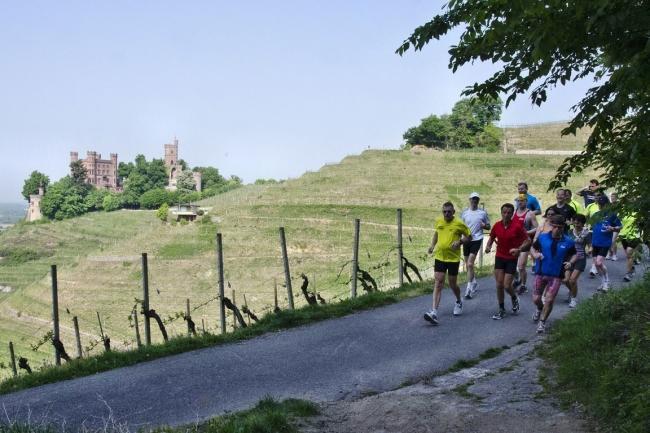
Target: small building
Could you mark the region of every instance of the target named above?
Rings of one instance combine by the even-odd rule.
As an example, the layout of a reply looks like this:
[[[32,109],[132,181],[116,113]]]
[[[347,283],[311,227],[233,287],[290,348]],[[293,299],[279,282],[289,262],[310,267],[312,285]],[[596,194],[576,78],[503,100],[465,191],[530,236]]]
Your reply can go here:
[[[190,222],[195,221],[198,215],[199,207],[198,205],[188,204],[179,204],[171,210],[171,214],[175,216],[176,221],[181,222],[179,221],[185,220]]]

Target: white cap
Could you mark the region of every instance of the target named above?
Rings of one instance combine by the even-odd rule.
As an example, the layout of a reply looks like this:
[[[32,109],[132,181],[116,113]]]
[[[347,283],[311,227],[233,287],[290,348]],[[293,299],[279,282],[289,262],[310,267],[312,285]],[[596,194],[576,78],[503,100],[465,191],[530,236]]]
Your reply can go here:
[[[479,198],[479,194],[476,192],[472,192],[469,196],[470,199],[475,198]]]

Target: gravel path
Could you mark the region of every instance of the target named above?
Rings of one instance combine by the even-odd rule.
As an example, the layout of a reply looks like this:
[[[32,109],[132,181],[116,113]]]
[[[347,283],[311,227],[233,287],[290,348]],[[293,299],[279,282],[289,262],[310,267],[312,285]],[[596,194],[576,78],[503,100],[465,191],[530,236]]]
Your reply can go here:
[[[458,360],[475,358],[487,349],[536,339],[535,327],[530,318],[534,308],[527,293],[522,299],[522,310],[519,316],[510,315],[500,321],[490,320],[496,303],[492,277],[480,280],[479,295],[474,299],[465,302],[464,315],[452,317],[453,298],[450,290],[445,289],[440,310],[441,324],[435,327],[422,320],[422,313],[430,307],[431,296],[423,296],[385,307],[311,325],[271,334],[243,342],[190,352],[87,377],[26,390],[0,397],[0,405],[4,413],[0,422],[29,419],[33,423],[48,422],[74,430],[82,426],[96,428],[112,423],[134,430],[161,425],[177,425],[195,422],[227,412],[250,407],[266,395],[278,398],[301,398],[319,402],[353,400],[365,395],[395,389],[407,381],[417,380],[448,368]],[[592,296],[599,280],[582,277],[579,298]],[[614,285],[622,285],[623,262],[607,262]],[[562,289],[551,319],[559,318],[570,311],[565,303],[566,289]]]

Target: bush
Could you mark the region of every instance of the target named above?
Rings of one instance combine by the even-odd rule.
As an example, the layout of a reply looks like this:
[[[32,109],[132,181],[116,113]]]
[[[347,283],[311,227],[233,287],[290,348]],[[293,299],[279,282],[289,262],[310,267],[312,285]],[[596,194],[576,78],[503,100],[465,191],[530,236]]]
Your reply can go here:
[[[168,218],[169,209],[169,205],[167,203],[163,203],[159,208],[156,213],[157,218],[164,222],[167,222]]]
[[[162,188],[157,188],[145,192],[140,196],[139,201],[140,207],[146,209],[157,209],[161,207],[161,205],[170,203],[170,197],[169,192]]]
[[[122,194],[118,193],[113,193],[111,192],[104,197],[103,202],[103,207],[104,211],[108,212],[117,210],[122,208],[123,204],[123,199]]]
[[[110,192],[105,189],[101,189],[94,188],[90,192],[85,199],[85,204],[87,207],[88,211],[97,211],[103,209],[103,203],[105,198]]]

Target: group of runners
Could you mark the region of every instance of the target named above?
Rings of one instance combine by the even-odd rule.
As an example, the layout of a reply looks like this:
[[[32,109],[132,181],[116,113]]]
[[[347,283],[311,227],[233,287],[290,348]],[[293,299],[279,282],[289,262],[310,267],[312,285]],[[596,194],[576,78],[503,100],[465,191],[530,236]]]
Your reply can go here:
[[[517,185],[518,194],[513,203],[505,203],[500,207],[501,219],[492,226],[487,211],[479,207],[480,197],[476,191],[469,194],[469,205],[458,218],[453,203],[447,202],[442,205],[442,216],[435,221],[433,238],[427,254],[434,254],[434,284],[432,309],[424,313],[424,319],[437,326],[440,322],[438,310],[446,278],[456,298],[453,310],[453,316],[462,315],[463,299],[458,282],[461,257],[461,246],[467,274],[467,285],[463,298],[470,300],[476,295],[478,288],[476,277],[475,262],[483,245],[484,231],[490,230],[484,252],[488,255],[496,242],[494,272],[498,309],[491,319],[500,320],[506,317],[505,294],[509,294],[512,313],[517,315],[521,307],[519,296],[527,291],[528,278],[527,265],[530,256],[535,262],[531,271],[535,275],[531,298],[536,308],[532,318],[537,324],[537,333],[543,333],[560,287],[564,282],[569,292],[568,300],[570,309],[577,306],[578,279],[587,266],[587,257],[592,254],[591,278],[598,276],[601,281],[598,291],[609,291],[610,285],[605,259],[616,259],[616,240],[620,239],[627,261],[627,269],[623,280],[630,281],[634,272],[635,250],[642,242],[634,215],[626,215],[621,221],[610,205],[617,198],[613,194],[608,198],[595,178],[588,186],[577,193],[584,198],[584,207],[575,201],[569,189],[556,190],[556,203],[546,209],[540,223],[536,217],[543,214],[539,200],[528,192],[528,184],[522,181]]]

